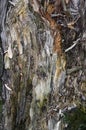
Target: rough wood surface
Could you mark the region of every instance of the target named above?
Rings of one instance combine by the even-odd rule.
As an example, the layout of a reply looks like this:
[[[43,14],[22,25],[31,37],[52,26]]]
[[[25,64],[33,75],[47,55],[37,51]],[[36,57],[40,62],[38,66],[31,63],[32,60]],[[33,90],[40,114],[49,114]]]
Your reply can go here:
[[[86,75],[85,63],[86,65],[85,56],[86,47],[85,43],[86,37],[86,31],[82,32],[82,37],[84,37],[84,41],[80,39],[80,43],[75,47],[66,53],[65,54],[65,49],[72,45],[73,40],[78,33],[76,35],[76,32],[68,26],[67,29],[69,30],[66,34],[66,28],[62,25],[58,24],[58,20],[52,18],[49,9],[49,5],[47,11],[40,6],[40,0],[27,1],[29,0],[18,0],[10,2],[6,0],[1,0],[0,3],[0,24],[1,30],[0,35],[1,39],[0,44],[1,44],[0,48],[3,49],[4,63],[4,69],[2,79],[2,88],[3,90],[2,95],[4,104],[3,105],[3,130],[60,130],[64,130],[65,126],[62,118],[65,110],[69,111],[70,109],[82,106],[85,111],[86,95]],[[65,1],[67,5],[70,1]],[[86,26],[84,22],[82,26]],[[0,70],[2,74],[2,70],[0,69]],[[48,3],[44,4],[47,5]]]

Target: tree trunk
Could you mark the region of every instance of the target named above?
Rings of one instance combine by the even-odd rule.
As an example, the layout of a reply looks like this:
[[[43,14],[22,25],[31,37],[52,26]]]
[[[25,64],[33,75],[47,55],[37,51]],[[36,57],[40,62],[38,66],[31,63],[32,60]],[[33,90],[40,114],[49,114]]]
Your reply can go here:
[[[77,63],[81,60],[81,62],[78,68],[74,65],[75,68],[71,68],[70,64],[73,65],[74,61],[73,52],[70,54],[62,51],[62,45],[61,30],[54,20],[52,20],[48,14],[40,13],[38,4],[33,1],[34,5],[32,2],[28,2],[28,0],[17,0],[12,2],[7,0],[0,0],[0,24],[1,28],[0,37],[1,37],[0,44],[0,48],[3,53],[2,59],[4,60],[4,64],[2,63],[1,75],[2,79],[2,99],[4,103],[3,106],[3,130],[63,130],[64,126],[63,125],[63,111],[77,107],[82,102],[84,109],[85,99],[86,101],[85,95],[86,97],[85,90],[86,92],[85,85],[86,85],[84,68],[81,67],[85,65],[84,51],[78,47],[76,47],[77,53],[77,58],[79,55],[79,50],[81,55],[81,59],[77,59]],[[83,78],[78,83],[78,79],[81,78],[81,74]]]

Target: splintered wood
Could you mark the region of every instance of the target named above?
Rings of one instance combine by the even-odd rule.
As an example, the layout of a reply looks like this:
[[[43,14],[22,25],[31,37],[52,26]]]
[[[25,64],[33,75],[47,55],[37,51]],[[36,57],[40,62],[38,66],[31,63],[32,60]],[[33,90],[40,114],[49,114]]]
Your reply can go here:
[[[57,32],[54,40],[54,51],[59,53],[60,55],[62,53],[61,44],[61,36],[59,32]]]

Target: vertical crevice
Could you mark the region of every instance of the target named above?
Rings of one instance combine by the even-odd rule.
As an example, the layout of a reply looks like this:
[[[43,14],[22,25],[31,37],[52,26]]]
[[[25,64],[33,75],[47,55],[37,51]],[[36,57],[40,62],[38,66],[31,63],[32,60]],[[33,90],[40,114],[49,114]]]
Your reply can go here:
[[[6,12],[7,12],[8,0],[0,0],[0,130],[3,130],[3,124],[4,126],[3,122],[4,118],[3,120],[3,113],[2,115],[3,109],[3,101],[4,103],[3,98],[3,93],[2,95],[3,91],[3,82],[4,68],[4,55],[6,43],[6,39],[5,28]]]

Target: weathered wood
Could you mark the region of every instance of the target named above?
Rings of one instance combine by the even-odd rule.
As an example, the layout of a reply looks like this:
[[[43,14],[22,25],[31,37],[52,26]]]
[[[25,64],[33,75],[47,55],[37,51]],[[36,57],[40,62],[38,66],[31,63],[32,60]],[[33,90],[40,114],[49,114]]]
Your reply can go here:
[[[3,90],[2,94],[4,102],[3,107],[3,130],[59,130],[63,130],[64,126],[62,117],[64,116],[64,111],[70,109],[75,108],[81,104],[81,102],[84,108],[86,99],[86,93],[84,92],[86,83],[85,80],[85,75],[84,70],[83,72],[85,62],[84,59],[84,52],[82,46],[80,51],[81,57],[79,57],[79,49],[78,45],[75,49],[76,50],[74,54],[77,58],[74,57],[77,62],[79,68],[77,73],[74,69],[71,75],[71,66],[75,65],[73,58],[70,54],[73,54],[72,50],[66,54],[63,52],[62,45],[62,37],[61,32],[62,30],[55,20],[51,18],[49,13],[45,13],[42,9],[40,12],[40,4],[36,1],[18,0],[10,2],[6,0],[1,0],[0,3],[1,3],[0,8],[1,12],[0,17],[0,25],[2,29],[0,34],[3,51],[4,59],[4,70],[2,78]],[[83,79],[81,79],[79,85],[78,81],[82,74]]]

